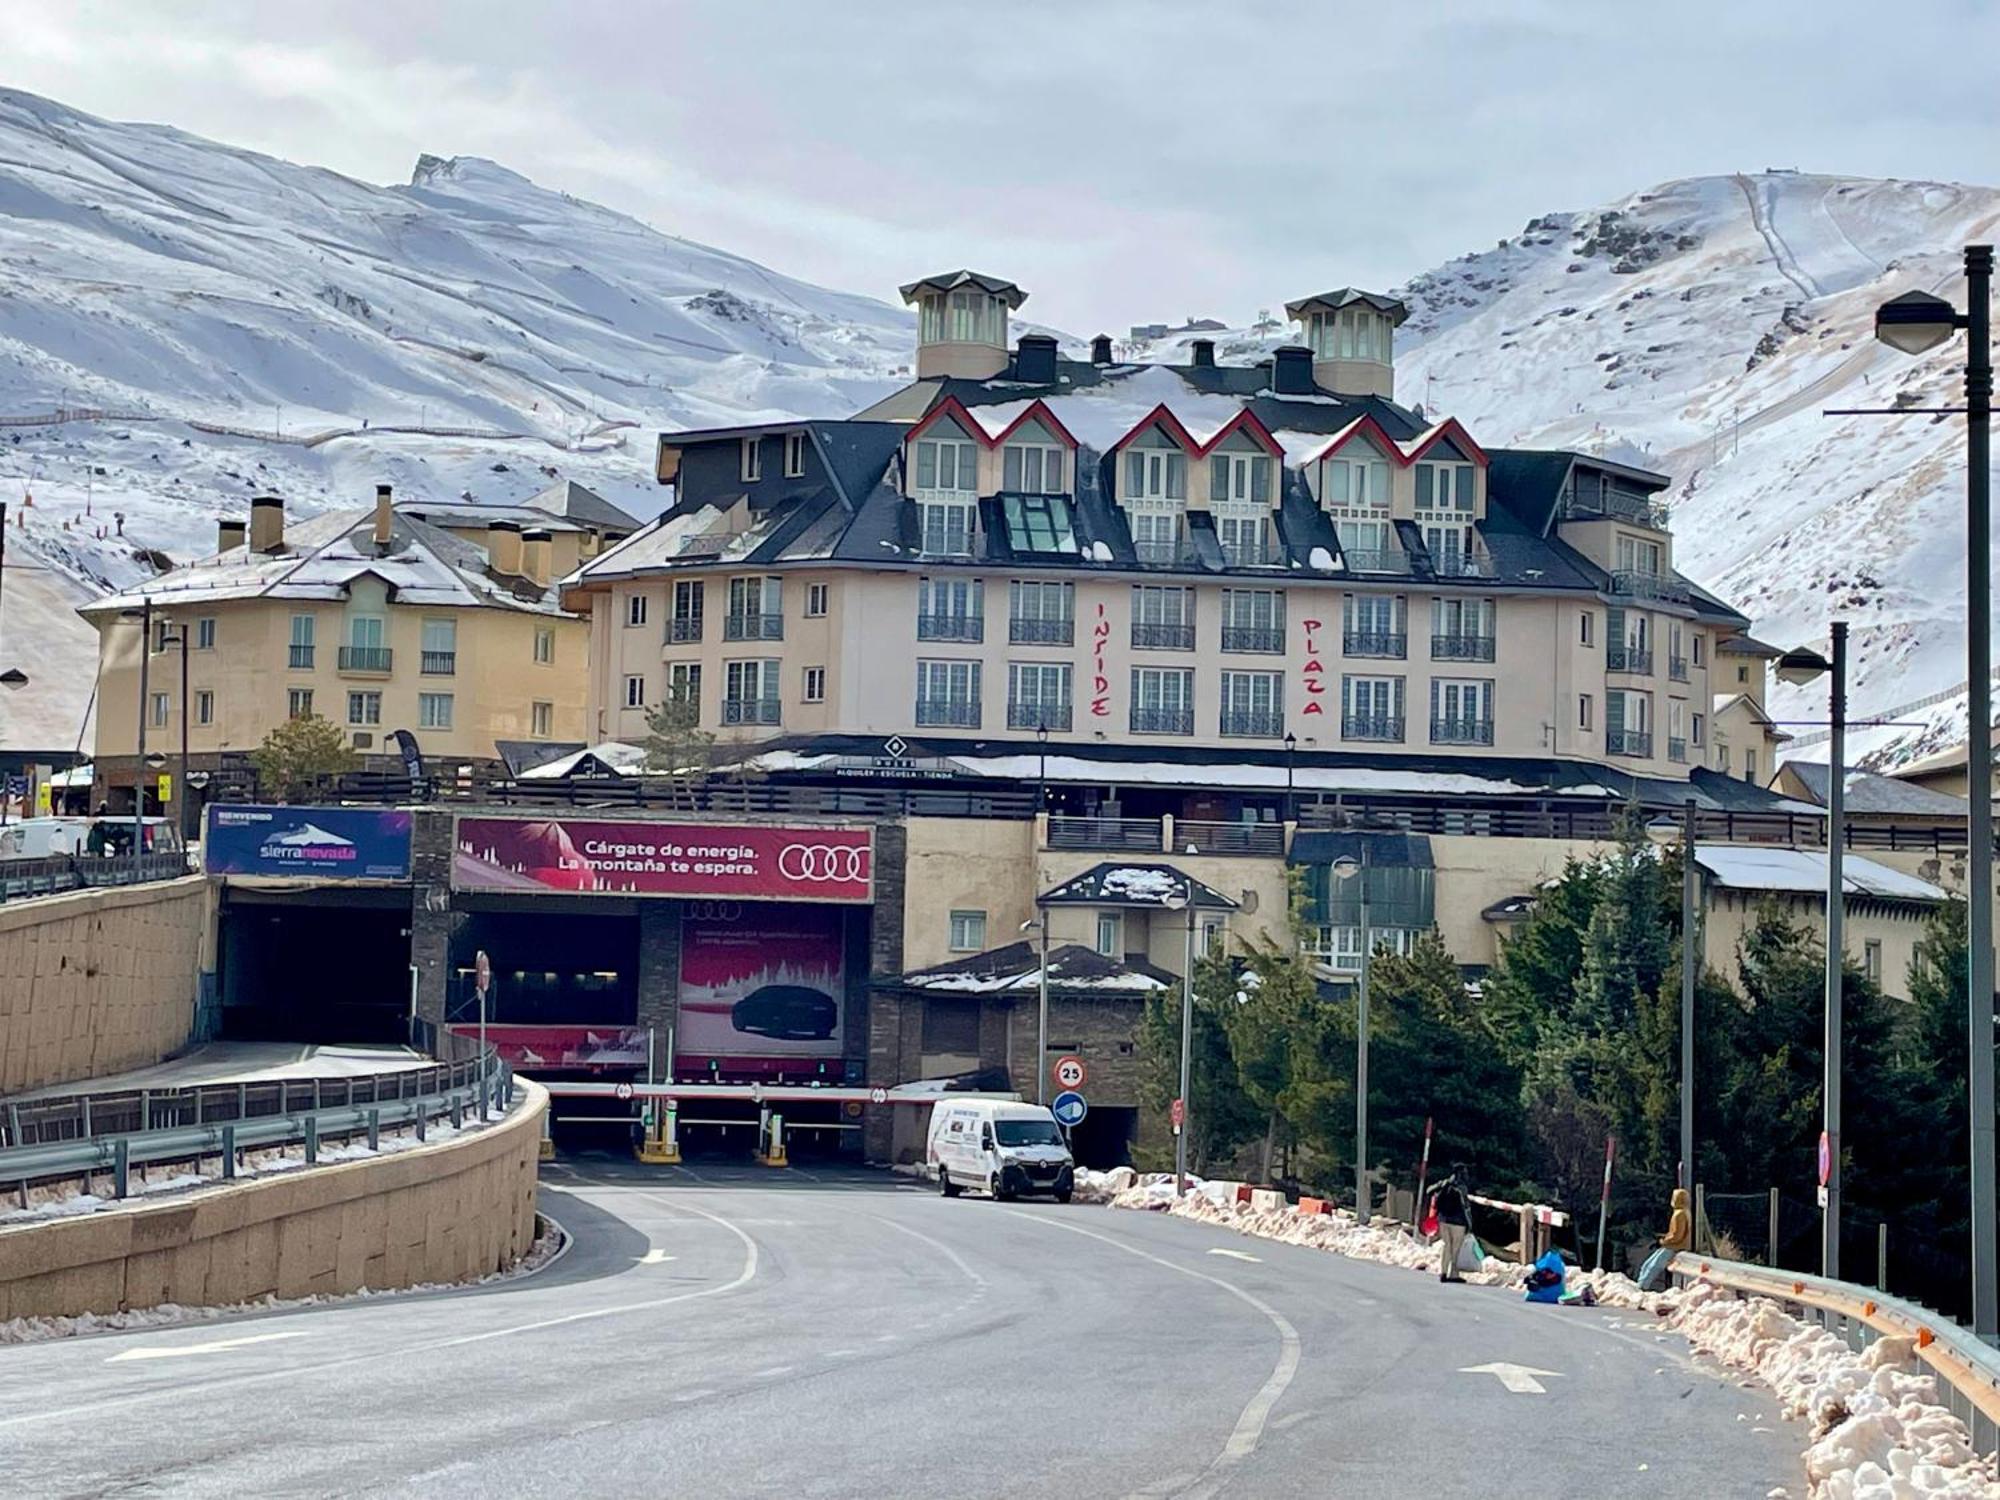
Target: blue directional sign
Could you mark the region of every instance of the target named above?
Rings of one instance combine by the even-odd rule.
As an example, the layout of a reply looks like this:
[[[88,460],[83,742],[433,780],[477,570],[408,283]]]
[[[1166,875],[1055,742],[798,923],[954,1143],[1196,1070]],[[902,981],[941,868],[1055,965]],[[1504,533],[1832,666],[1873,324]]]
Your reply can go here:
[[[1082,1122],[1088,1111],[1087,1101],[1081,1093],[1074,1091],[1064,1091],[1057,1096],[1050,1107],[1055,1120],[1065,1128],[1072,1128]]]

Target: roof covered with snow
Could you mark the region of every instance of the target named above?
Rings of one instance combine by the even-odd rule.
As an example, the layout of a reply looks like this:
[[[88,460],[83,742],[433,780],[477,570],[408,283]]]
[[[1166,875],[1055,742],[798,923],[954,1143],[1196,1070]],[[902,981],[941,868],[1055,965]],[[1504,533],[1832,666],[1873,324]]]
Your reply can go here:
[[[1185,909],[1190,903],[1201,908],[1235,909],[1239,904],[1170,864],[1108,861],[1097,865],[1052,888],[1038,898],[1038,905]]]
[[[570,752],[519,772],[520,780],[560,780],[575,776],[592,777],[616,776],[642,768],[647,754],[643,747],[616,741],[607,741]]]
[[[1740,890],[1823,895],[1828,883],[1825,851],[1794,849],[1775,846],[1740,846],[1697,843],[1695,861],[1719,886]],[[1847,894],[1881,899],[1930,903],[1947,899],[1947,893],[1939,886],[1850,853],[1842,858],[1843,887]]]
[[[1845,811],[1857,814],[1896,814],[1959,819],[1968,817],[1968,800],[1942,793],[1897,778],[1850,770],[1845,781]],[[1827,796],[1830,768],[1822,762],[1788,761],[1783,769],[1800,782],[1806,794],[1823,806]]]
[[[942,964],[912,971],[883,982],[935,994],[976,995],[1039,992],[1041,982],[1040,958],[1035,944],[1023,941]],[[1137,998],[1179,985],[1178,977],[1140,958],[1112,959],[1080,944],[1055,946],[1048,955],[1048,985],[1051,992],[1068,996]]]

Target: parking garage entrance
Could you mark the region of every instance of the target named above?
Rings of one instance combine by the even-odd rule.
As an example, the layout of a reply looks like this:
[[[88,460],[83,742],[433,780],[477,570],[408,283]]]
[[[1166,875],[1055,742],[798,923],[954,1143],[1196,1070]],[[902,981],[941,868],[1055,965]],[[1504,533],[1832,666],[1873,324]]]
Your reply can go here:
[[[246,888],[232,883],[223,888],[217,946],[223,1035],[227,1039],[339,1043],[406,1043],[411,1040],[410,899],[409,888],[336,886],[289,889]]]

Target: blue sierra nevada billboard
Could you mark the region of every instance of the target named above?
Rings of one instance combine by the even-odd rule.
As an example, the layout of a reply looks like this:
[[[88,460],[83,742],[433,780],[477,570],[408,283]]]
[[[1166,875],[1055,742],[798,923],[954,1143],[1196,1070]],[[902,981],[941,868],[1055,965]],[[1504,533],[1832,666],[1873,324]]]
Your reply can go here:
[[[313,806],[213,805],[209,807],[203,862],[207,873],[327,879],[408,879],[411,872],[412,814],[406,810]]]

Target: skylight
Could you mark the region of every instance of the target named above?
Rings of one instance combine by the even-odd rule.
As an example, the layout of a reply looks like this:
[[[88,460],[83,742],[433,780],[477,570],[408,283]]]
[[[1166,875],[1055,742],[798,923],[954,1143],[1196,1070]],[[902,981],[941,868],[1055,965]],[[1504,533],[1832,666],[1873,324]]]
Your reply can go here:
[[[1068,497],[1055,495],[1005,494],[1002,498],[1004,516],[1011,545],[1016,552],[1076,554],[1078,550]]]

